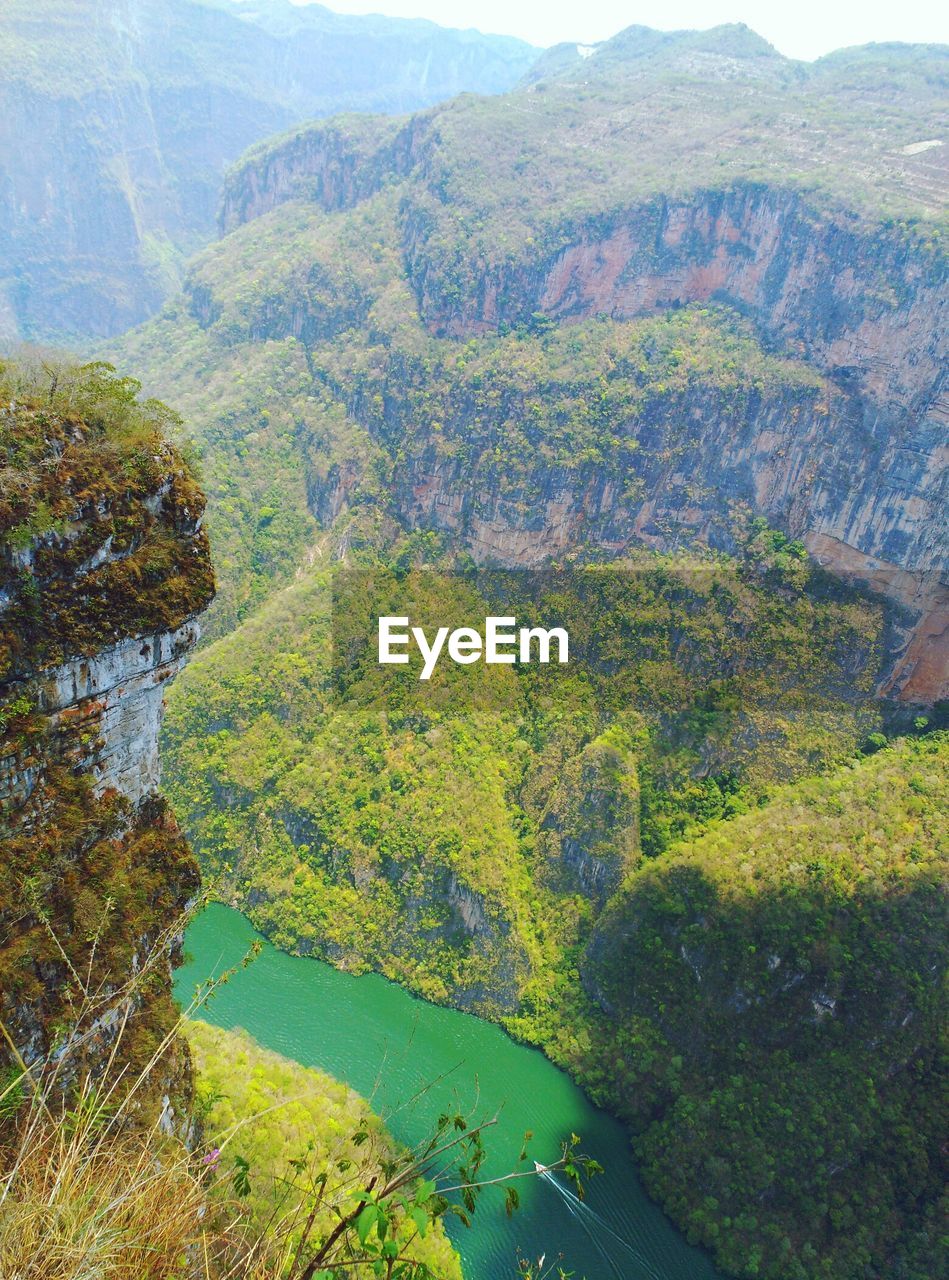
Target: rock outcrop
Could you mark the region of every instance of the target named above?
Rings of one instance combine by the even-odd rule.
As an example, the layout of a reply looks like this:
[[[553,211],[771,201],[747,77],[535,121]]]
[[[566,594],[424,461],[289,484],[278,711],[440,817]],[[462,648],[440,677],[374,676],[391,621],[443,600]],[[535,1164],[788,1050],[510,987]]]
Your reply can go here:
[[[406,281],[428,332],[461,344],[519,327],[583,324],[601,316],[621,321],[691,306],[728,306],[751,322],[764,349],[793,357],[825,379],[826,395],[752,396],[739,416],[709,396],[674,406],[690,437],[687,450],[644,472],[641,500],[621,501],[629,476],[591,467],[568,473],[537,464],[522,493],[502,502],[466,446],[459,461],[419,447],[399,484],[401,517],[458,533],[476,560],[510,565],[538,563],[589,538],[605,551],[621,552],[635,539],[677,546],[684,526],[721,544],[730,502],[741,501],[805,544],[823,567],[862,579],[893,597],[912,617],[889,688],[908,701],[928,702],[947,696],[949,429],[944,376],[949,363],[949,265],[935,228],[946,207],[948,147],[937,136],[922,149],[902,135],[930,118],[934,105],[924,66],[944,67],[945,50],[853,50],[797,72],[748,31],[722,29],[673,37],[632,28],[580,64],[575,59],[497,103],[459,102],[413,117],[403,124],[316,125],[250,155],[229,177],[224,203],[224,231],[297,200],[338,213],[396,187],[395,235]],[[872,146],[861,140],[854,104],[881,101],[874,75],[890,87],[892,117]],[[345,463],[339,462],[331,486],[314,485],[316,513],[335,513],[346,499]],[[290,332],[311,346],[332,336],[297,310],[293,327],[268,327],[266,337]],[[358,382],[337,389],[355,415],[367,419]],[[683,129],[683,112],[702,117],[698,133]],[[768,128],[768,171],[760,164],[763,128]],[[383,400],[398,399],[396,367]],[[842,180],[859,154],[860,169],[849,186]],[[640,441],[657,432],[641,414]],[[370,324],[368,300],[357,322]]]
[[[0,866],[0,1016],[13,1044],[26,1063],[37,1063],[75,1039],[76,1061],[96,1060],[113,1041],[128,1014],[121,1052],[133,1066],[146,1062],[175,1017],[170,995],[170,967],[178,953],[174,923],[199,884],[196,863],[166,804],[158,795],[158,735],[164,688],[198,638],[197,617],[214,590],[199,492],[178,452],[161,436],[168,412],[156,404],[137,405],[134,386],[97,367],[35,380],[8,366],[0,368],[5,406],[0,413]],[[150,1101],[171,1116],[175,1096],[188,1089],[188,1066],[176,1048],[154,1082]]]

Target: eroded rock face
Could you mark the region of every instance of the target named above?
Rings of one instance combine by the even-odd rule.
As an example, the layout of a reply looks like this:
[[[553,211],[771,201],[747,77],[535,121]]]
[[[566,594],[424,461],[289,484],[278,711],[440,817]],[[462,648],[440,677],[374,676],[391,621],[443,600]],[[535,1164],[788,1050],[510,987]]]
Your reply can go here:
[[[603,313],[620,319],[693,303],[728,301],[753,316],[765,337],[805,354],[810,362],[875,403],[919,414],[937,406],[949,348],[946,319],[949,308],[946,263],[939,255],[914,243],[910,234],[857,223],[819,211],[801,195],[757,184],[739,183],[723,190],[704,190],[679,199],[657,198],[572,227],[567,247],[524,265],[511,265],[485,278],[478,295],[464,297],[456,312],[447,313],[437,292],[427,293],[424,266],[427,245],[423,227],[411,228],[407,251],[411,271],[417,274],[422,310],[432,327],[459,337],[521,320],[536,311],[567,320]]]
[[[31,686],[37,710],[47,717],[51,733],[62,743],[78,737],[84,749],[70,752],[75,765],[90,776],[96,795],[113,789],[137,806],[156,793],[160,778],[158,743],[165,683],[178,672],[199,637],[197,622],[191,621],[174,631],[124,640],[89,658],[75,658],[44,674]],[[39,775],[37,765],[18,765],[17,754],[0,759],[0,805],[20,808],[24,822]]]
[[[130,1013],[121,1053],[131,1067],[142,1066],[176,1017],[171,1000],[171,971],[180,946],[169,931],[200,883],[196,863],[158,789],[158,736],[165,683],[179,670],[199,636],[196,616],[211,598],[213,582],[202,518],[203,500],[178,453],[161,439],[159,426],[143,411],[139,422],[106,426],[104,412],[60,411],[55,387],[45,396],[10,402],[0,420],[0,775],[0,1015],[25,1061],[43,1060],[82,1030],[72,1069],[101,1060]],[[186,1052],[172,1049],[143,1101],[166,1118],[191,1085]],[[72,402],[82,399],[88,389],[80,386],[69,393]],[[109,395],[108,378],[92,391]]]
[[[744,187],[676,201],[657,200],[576,230],[573,243],[554,257],[486,279],[479,297],[464,299],[460,310],[445,312],[420,275],[420,308],[435,329],[459,337],[523,319],[536,310],[568,322],[603,313],[620,319],[693,303],[725,302],[752,316],[763,338],[782,349],[801,354],[830,379],[837,393],[818,405],[768,405],[737,423],[716,418],[713,403],[694,406],[700,422],[691,456],[678,467],[680,482],[713,489],[719,501],[693,503],[692,521],[700,523],[722,510],[722,498],[739,495],[806,543],[830,569],[881,571],[891,584],[903,570],[913,579],[899,584],[903,603],[919,595],[924,579],[949,567],[949,536],[944,515],[949,496],[949,415],[943,386],[949,361],[949,299],[945,263],[893,233],[850,227],[808,208],[802,197],[758,187]],[[669,476],[654,478],[637,518],[638,532],[648,535],[659,514],[668,514]],[[569,510],[589,506],[589,494],[557,494],[545,520],[555,547],[563,541]],[[475,548],[488,547],[502,535],[489,527],[474,532]],[[409,242],[410,271],[421,251]],[[450,497],[431,500],[450,510]]]
[[[801,359],[826,379],[826,395],[769,395],[750,402],[740,419],[717,403],[713,391],[676,406],[680,422],[641,421],[641,441],[684,429],[689,441],[668,466],[647,468],[641,498],[629,501],[626,480],[604,466],[561,474],[538,461],[522,494],[499,494],[482,482],[479,465],[442,458],[436,446],[417,448],[397,483],[399,518],[453,532],[480,563],[533,566],[587,541],[618,555],[638,539],[664,549],[680,544],[683,528],[721,547],[733,503],[742,502],[806,545],[822,566],[878,586],[914,616],[888,687],[907,701],[930,702],[946,696],[949,535],[944,515],[949,499],[949,412],[944,385],[949,359],[949,299],[946,258],[920,234],[831,206],[790,187],[740,179],[671,197],[657,196],[565,221],[554,237],[538,231],[526,247],[495,257],[475,240],[448,244],[438,193],[451,184],[452,151],[442,139],[443,113],[435,112],[394,129],[315,128],[246,162],[233,176],[225,197],[224,227],[229,230],[290,200],[306,200],[338,212],[370,198],[387,182],[402,183],[398,222],[405,273],[429,331],[462,341],[542,316],[568,325],[603,315],[622,320],[694,304],[725,304],[751,319],[765,348]],[[313,509],[324,522],[338,515],[357,477],[342,463],[310,492]],[[292,331],[305,342],[327,339],[298,323]]]
[[[619,557],[644,544],[662,550],[699,543],[734,551],[742,513],[764,513],[770,523],[803,542],[819,565],[884,594],[899,606],[899,619],[884,689],[908,702],[930,703],[946,696],[947,566],[949,551],[944,513],[949,497],[945,451],[931,419],[914,422],[878,410],[868,425],[854,396],[826,380],[800,385],[769,385],[751,393],[740,407],[712,387],[693,386],[677,397],[659,397],[616,428],[638,442],[630,469],[606,459],[566,467],[537,454],[525,460],[524,474],[517,483],[497,481],[490,439],[482,446],[475,431],[465,441],[466,457],[454,455],[422,424],[412,427],[411,444],[395,473],[391,493],[397,517],[409,527],[440,529],[464,546],[477,564],[535,569],[585,544]],[[345,460],[325,470],[313,466],[308,491],[312,509],[328,526],[359,488],[358,468]]]
[[[0,84],[0,338],[7,340],[111,335],[142,322],[177,285],[183,259],[212,237],[222,173],[250,144],[302,121],[344,110],[408,112],[465,90],[496,92],[509,88],[534,60],[535,50],[521,41],[389,19],[341,16],[322,8],[208,5],[179,0],[73,0],[38,13],[33,0],[6,0],[0,11],[0,35],[6,54]]]

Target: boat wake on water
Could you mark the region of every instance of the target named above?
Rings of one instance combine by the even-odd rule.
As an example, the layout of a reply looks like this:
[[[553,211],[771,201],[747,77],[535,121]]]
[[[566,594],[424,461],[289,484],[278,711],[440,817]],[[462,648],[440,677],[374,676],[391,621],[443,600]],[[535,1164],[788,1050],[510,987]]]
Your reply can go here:
[[[549,1168],[535,1161],[535,1169],[541,1178],[555,1188],[564,1201],[572,1215],[578,1220],[593,1244],[619,1280],[640,1280],[644,1276],[654,1280],[663,1280],[660,1275],[634,1246],[615,1231],[606,1220],[557,1179]],[[613,1255],[621,1251],[624,1256],[621,1265]],[[635,1271],[629,1270],[630,1260],[635,1264]]]

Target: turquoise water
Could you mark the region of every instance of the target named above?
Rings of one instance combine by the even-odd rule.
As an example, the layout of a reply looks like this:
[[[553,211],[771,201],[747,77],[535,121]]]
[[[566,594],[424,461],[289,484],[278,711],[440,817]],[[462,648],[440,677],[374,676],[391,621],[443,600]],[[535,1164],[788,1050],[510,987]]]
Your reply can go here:
[[[463,1260],[466,1280],[514,1280],[517,1250],[535,1261],[544,1254],[548,1264],[559,1256],[565,1269],[586,1280],[707,1280],[717,1274],[706,1256],[690,1247],[642,1191],[623,1127],[590,1104],[578,1088],[539,1052],[514,1043],[502,1030],[473,1016],[423,1003],[378,975],[350,976],[316,960],[288,955],[265,943],[259,957],[220,988],[202,1017],[224,1027],[242,1026],[261,1044],[303,1064],[324,1069],[370,1099],[397,1139],[409,1145],[431,1132],[434,1118],[448,1106],[485,1117],[499,1112],[499,1123],[484,1136],[489,1153],[485,1176],[497,1176],[514,1167],[526,1129],[534,1133],[529,1153],[541,1163],[557,1159],[560,1139],[580,1133],[583,1150],[600,1161],[607,1172],[590,1183],[586,1204],[579,1205],[563,1185],[550,1178],[520,1180],[521,1209],[509,1219],[504,1212],[502,1192],[485,1191],[470,1229],[450,1223],[451,1236]],[[186,935],[187,963],[179,972],[176,987],[179,999],[187,1004],[197,983],[239,962],[257,935],[243,915],[222,905],[212,905],[193,922]]]

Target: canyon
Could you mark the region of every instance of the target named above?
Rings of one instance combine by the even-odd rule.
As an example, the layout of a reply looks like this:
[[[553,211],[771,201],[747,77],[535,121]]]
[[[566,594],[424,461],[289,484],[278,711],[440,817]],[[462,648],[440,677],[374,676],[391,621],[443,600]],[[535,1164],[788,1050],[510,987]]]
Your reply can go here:
[[[494,99],[463,97],[409,117],[310,124],[250,151],[225,180],[220,239],[191,261],[181,292],[147,325],[107,349],[183,412],[203,469],[222,584],[204,644],[172,692],[164,734],[169,795],[219,893],[277,945],[357,973],[372,968],[427,998],[495,1019],[570,1070],[591,1096],[628,1122],[650,1192],[735,1275],[924,1276],[935,1210],[937,1138],[914,1100],[934,1085],[941,860],[934,822],[943,795],[946,658],[945,158],[938,101],[947,55],[941,47],[850,49],[803,68],[739,26],[701,33],[626,32],[587,55],[554,50],[515,91]],[[518,668],[498,700],[450,663],[395,693],[365,661],[340,673],[333,655],[376,634],[355,608],[333,617],[333,594],[348,571],[389,574],[387,616],[418,592],[434,621],[515,614],[496,584],[506,572],[532,581],[569,615],[571,660],[556,685]],[[869,1185],[885,1212],[871,1218],[859,1207]]]
[[[532,63],[537,51],[521,41],[448,30],[430,23],[338,15],[320,6],[301,8],[282,0],[225,0],[6,0],[0,23],[0,342],[51,341],[70,346],[121,332],[152,315],[178,286],[185,260],[212,237],[222,174],[250,144],[312,118],[344,111],[405,112],[466,90],[493,92],[509,88]]]
[[[910,95],[900,96],[860,175],[875,196],[829,187],[821,152],[834,133],[823,117],[838,90],[832,58],[801,85],[782,78],[784,67],[757,47],[731,52],[734,76],[747,76],[745,118],[795,108],[815,133],[811,152],[781,124],[768,181],[760,177],[751,141],[732,117],[720,151],[729,172],[713,187],[704,180],[709,157],[702,154],[692,179],[673,169],[665,189],[631,200],[628,189],[657,184],[648,160],[664,141],[673,152],[682,146],[680,112],[700,94],[716,107],[714,78],[695,73],[694,36],[639,55],[646,63],[619,103],[618,53],[606,45],[574,72],[518,90],[499,106],[459,103],[415,116],[402,126],[383,121],[310,126],[247,157],[228,177],[222,207],[222,231],[236,235],[259,219],[274,220],[285,205],[325,211],[331,218],[374,206],[394,184],[399,196],[391,227],[406,282],[427,332],[460,344],[532,324],[580,325],[605,317],[620,321],[698,306],[729,307],[751,325],[764,350],[792,357],[824,379],[821,398],[794,392],[781,403],[749,404],[730,418],[698,399],[676,406],[689,430],[688,444],[668,463],[645,474],[641,501],[623,501],[610,471],[587,467],[583,481],[538,464],[525,490],[537,496],[526,519],[495,487],[471,479],[477,465],[443,459],[422,421],[413,424],[412,460],[396,482],[399,520],[452,532],[481,564],[536,565],[589,537],[609,555],[642,541],[666,549],[690,535],[725,546],[728,505],[743,501],[808,547],[818,564],[872,586],[897,602],[903,615],[904,649],[887,676],[887,689],[908,702],[930,703],[946,696],[944,657],[949,639],[947,510],[949,464],[947,262],[937,234],[949,148],[898,148]],[[372,292],[351,294],[337,313],[307,303],[308,288],[301,278],[275,307],[269,300],[245,321],[259,341],[293,336],[317,350],[359,316],[371,316]],[[591,210],[558,216],[531,194],[576,169],[558,113],[571,110],[595,135],[608,180],[585,195]],[[476,192],[458,151],[481,129],[481,146],[518,150],[501,139],[505,104],[528,118],[517,164],[525,199],[504,184]],[[341,459],[329,480],[311,485],[311,506],[322,520],[340,511],[354,466]],[[223,314],[203,264],[197,263],[185,287],[200,325],[211,328]],[[646,111],[657,111],[647,154],[619,167],[620,147],[640,133]],[[458,227],[498,227],[510,215],[506,254],[499,253],[485,230],[461,237]],[[846,118],[835,117],[838,150],[857,144]],[[337,391],[344,401],[355,393],[342,380]],[[705,33],[703,49],[717,48],[714,33]],[[873,100],[873,87],[861,83],[862,101]],[[358,391],[355,416],[368,420]],[[405,399],[387,382],[384,397]],[[550,138],[537,140],[545,120]]]

